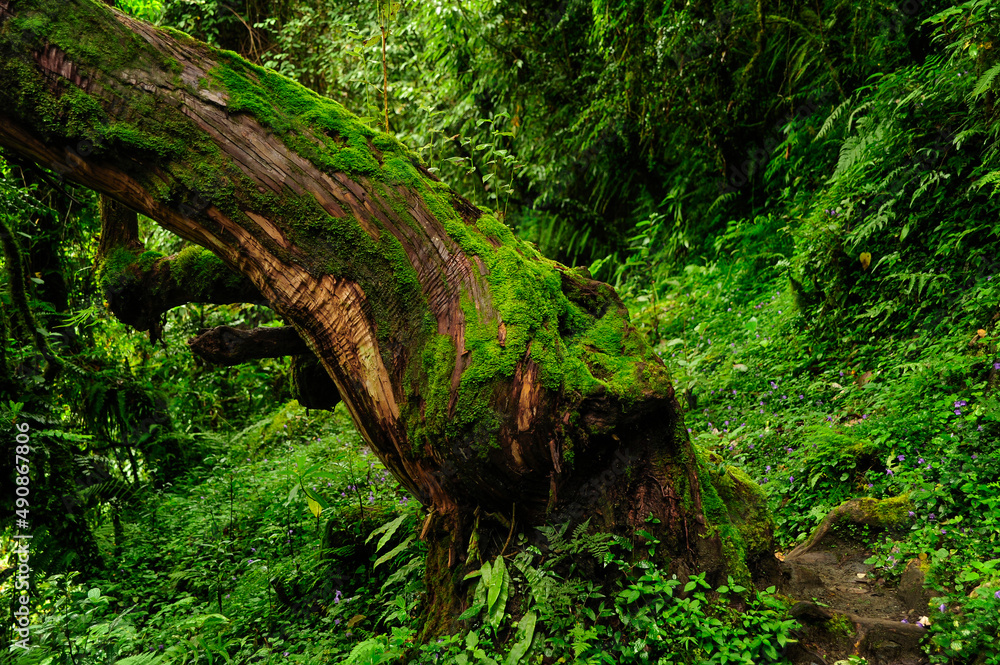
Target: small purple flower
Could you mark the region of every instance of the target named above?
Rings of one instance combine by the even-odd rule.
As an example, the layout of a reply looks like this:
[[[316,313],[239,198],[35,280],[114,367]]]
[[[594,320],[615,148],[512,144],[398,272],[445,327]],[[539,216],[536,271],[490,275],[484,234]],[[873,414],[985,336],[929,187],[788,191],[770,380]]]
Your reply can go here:
[[[1000,370],[1000,362],[996,362],[993,364],[993,368],[996,370]]]
[[[943,603],[942,602],[939,606],[939,611],[941,612],[945,612],[946,610],[946,605]]]
[[[910,510],[912,511],[908,511],[908,516],[911,517],[915,517],[915,515],[914,511]]]
[[[886,475],[892,476],[894,473],[891,468],[886,470]]]
[[[766,465],[765,470],[765,472],[770,472],[772,467],[770,465]]]
[[[789,478],[789,482],[790,484],[794,482],[794,476],[790,476]]]
[[[1000,590],[997,590],[994,594],[994,596],[996,599],[1000,599]]]
[[[928,518],[931,522],[932,521],[936,520],[936,516],[934,513],[930,513],[928,516]]]
[[[901,623],[906,624],[908,624],[908,621],[905,619],[903,619],[902,618]]]
[[[901,454],[897,456],[897,460],[901,462],[905,460],[905,456],[902,454]]]

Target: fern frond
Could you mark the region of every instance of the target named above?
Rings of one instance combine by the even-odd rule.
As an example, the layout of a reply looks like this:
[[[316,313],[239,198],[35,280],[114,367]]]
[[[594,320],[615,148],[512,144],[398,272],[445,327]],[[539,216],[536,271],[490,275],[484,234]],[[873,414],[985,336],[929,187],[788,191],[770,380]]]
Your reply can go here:
[[[978,179],[970,186],[978,190],[987,185],[993,185],[993,194],[996,191],[998,183],[1000,183],[1000,170],[995,170]]]
[[[820,129],[817,133],[813,140],[818,141],[823,139],[830,132],[833,127],[839,120],[849,105],[852,100],[848,99],[836,106],[824,122]]]
[[[855,117],[859,114],[865,111],[874,104],[874,100],[870,100],[861,104],[854,109],[848,118],[847,125],[847,130],[850,131]]]
[[[163,660],[163,656],[152,652],[132,656],[115,661],[115,665],[159,665]]]
[[[970,99],[976,99],[982,95],[991,88],[993,81],[1000,72],[1000,62],[999,62],[985,72],[978,80],[975,87],[970,95]]]

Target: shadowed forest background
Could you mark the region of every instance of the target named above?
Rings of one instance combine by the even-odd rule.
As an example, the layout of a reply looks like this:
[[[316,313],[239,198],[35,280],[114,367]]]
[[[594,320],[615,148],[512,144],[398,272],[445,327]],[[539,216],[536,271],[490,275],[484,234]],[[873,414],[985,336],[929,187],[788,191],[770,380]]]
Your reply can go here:
[[[669,371],[704,472],[752,480],[771,508],[778,558],[823,546],[841,564],[857,565],[856,591],[802,580],[794,567],[756,588],[739,576],[714,585],[697,573],[679,578],[657,559],[654,533],[604,534],[594,524],[559,521],[514,537],[516,515],[475,512],[473,537],[461,545],[469,570],[466,601],[448,630],[430,633],[420,618],[428,603],[427,511],[366,448],[345,407],[308,403],[294,359],[268,358],[223,368],[190,353],[187,341],[210,327],[280,327],[282,320],[263,305],[187,305],[168,312],[158,341],[119,322],[107,309],[97,263],[102,216],[97,195],[8,151],[0,152],[0,430],[4,440],[0,588],[6,605],[0,660],[18,663],[151,665],[158,663],[698,663],[867,662],[1000,663],[1000,350],[1000,259],[998,115],[1000,4],[993,2],[663,2],[639,0],[360,2],[335,0],[118,0],[116,9],[240,55],[325,95],[418,153],[429,171],[553,259],[612,285]],[[16,621],[17,423],[31,423],[31,650],[17,648]],[[187,243],[140,216],[140,238],[150,251],[195,256]],[[907,627],[896,652],[864,636],[854,613]],[[513,536],[490,545],[476,542],[479,524]]]

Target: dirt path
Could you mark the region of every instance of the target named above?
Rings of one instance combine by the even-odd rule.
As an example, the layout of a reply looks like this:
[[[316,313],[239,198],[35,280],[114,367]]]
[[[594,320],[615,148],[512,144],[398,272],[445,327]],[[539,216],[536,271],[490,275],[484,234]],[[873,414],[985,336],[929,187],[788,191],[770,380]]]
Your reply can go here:
[[[870,665],[922,665],[929,662],[918,645],[927,631],[917,623],[927,607],[906,607],[905,603],[920,605],[922,589],[887,587],[872,566],[863,562],[872,554],[859,546],[828,537],[817,540],[805,548],[800,547],[782,558],[780,592],[798,601],[791,611],[803,627],[799,642],[789,654],[795,664],[830,665],[853,654],[865,657]]]

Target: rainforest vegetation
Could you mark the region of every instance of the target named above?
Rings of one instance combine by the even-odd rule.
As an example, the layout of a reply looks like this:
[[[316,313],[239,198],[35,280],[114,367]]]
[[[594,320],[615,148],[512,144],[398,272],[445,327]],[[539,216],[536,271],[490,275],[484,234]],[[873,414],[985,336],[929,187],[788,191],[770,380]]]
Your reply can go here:
[[[0,598],[0,662],[22,665],[150,665],[176,663],[838,663],[1000,664],[1000,46],[1000,4],[987,0],[740,1],[594,0],[275,0],[0,0]]]

